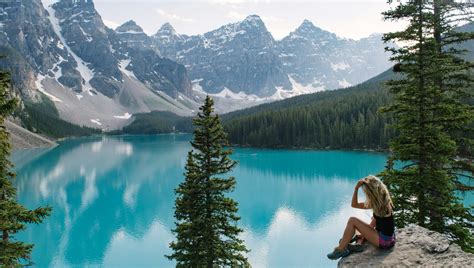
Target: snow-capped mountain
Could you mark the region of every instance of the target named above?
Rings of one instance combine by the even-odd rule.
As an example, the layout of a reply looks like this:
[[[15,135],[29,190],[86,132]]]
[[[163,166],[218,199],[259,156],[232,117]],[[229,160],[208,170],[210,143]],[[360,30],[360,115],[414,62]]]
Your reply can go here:
[[[14,88],[19,91],[24,101],[41,102],[40,91],[53,101],[61,118],[76,124],[106,129],[113,129],[131,123],[131,114],[159,110],[169,110],[181,115],[191,115],[199,104],[189,98],[191,90],[191,84],[185,67],[171,60],[160,57],[148,41],[152,40],[145,35],[141,35],[142,45],[137,45],[140,40],[129,36],[132,25],[124,25],[116,32],[108,28],[104,25],[91,0],[62,0],[45,9],[40,0],[22,1],[16,0],[0,1],[0,25],[3,34],[0,35],[0,53],[8,55],[7,59],[1,61],[2,67],[12,70]]]
[[[390,64],[380,35],[372,35],[357,41],[338,37],[313,25],[310,21],[306,20],[296,30],[280,41],[275,41],[258,15],[250,15],[243,21],[226,25],[202,35],[190,36],[180,35],[167,23],[153,37],[158,49],[162,55],[185,65],[192,80],[199,81],[199,86],[205,91],[217,96],[237,94],[241,97],[245,94],[249,96],[254,95],[261,99],[274,100],[317,91],[335,89],[359,83],[389,68]]]
[[[231,91],[236,93],[243,92],[249,95],[254,94],[261,97],[265,97],[273,95],[277,87],[290,88],[291,84],[284,70],[282,61],[280,60],[275,41],[263,22],[258,16],[253,15],[240,22],[226,25],[202,35],[190,36],[178,36],[169,24],[155,35],[156,44],[162,55],[185,65],[192,80],[200,79],[200,85],[207,93],[218,93],[227,88]]]
[[[381,40],[381,34],[375,34],[357,41],[349,39],[344,39],[339,37],[332,33],[323,30],[315,26],[312,22],[305,20],[297,29],[282,40],[278,44],[281,59],[284,63],[286,72],[297,82],[304,85],[311,85],[316,88],[319,87],[323,89],[334,89],[357,84],[362,82],[378,74],[389,67],[388,55],[384,51],[385,46]]]
[[[61,0],[45,9],[40,0],[0,0],[0,53],[9,56],[0,61],[0,67],[11,70],[14,87],[25,102],[40,102],[42,94],[54,102],[61,118],[76,124],[105,129],[119,128],[130,123],[133,114],[164,110],[183,115],[192,115],[206,94],[214,96],[217,111],[223,113],[293,96],[342,87],[358,83],[389,68],[388,55],[384,54],[380,36],[374,35],[358,41],[340,38],[333,34],[318,28],[308,20],[282,40],[275,40],[258,15],[251,15],[242,21],[225,25],[215,30],[199,35],[190,36],[179,33],[167,22],[153,35],[149,37],[137,23],[129,21],[114,29],[106,27],[92,0]]]

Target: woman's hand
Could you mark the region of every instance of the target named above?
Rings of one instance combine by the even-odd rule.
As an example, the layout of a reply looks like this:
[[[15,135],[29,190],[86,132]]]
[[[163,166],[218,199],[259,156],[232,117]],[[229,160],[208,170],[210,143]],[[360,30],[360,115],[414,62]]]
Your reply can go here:
[[[355,187],[352,199],[351,205],[353,208],[366,209],[365,204],[366,203],[359,203],[358,200],[358,188],[362,186],[362,185],[367,182],[363,179],[362,179],[358,181]]]
[[[357,189],[361,187],[361,186],[365,183],[367,182],[363,179],[362,179],[358,181],[355,187]]]

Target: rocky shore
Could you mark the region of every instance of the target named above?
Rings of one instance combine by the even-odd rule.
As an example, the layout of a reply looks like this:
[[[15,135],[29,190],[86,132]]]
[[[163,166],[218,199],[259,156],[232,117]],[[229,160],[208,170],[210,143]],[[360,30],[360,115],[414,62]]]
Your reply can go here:
[[[46,147],[53,147],[57,145],[57,143],[39,135],[27,130],[16,124],[10,121],[6,121],[5,124],[7,130],[10,134],[10,142],[12,145],[13,150]]]
[[[347,257],[340,260],[338,264],[338,268],[345,267],[474,267],[474,255],[463,251],[458,245],[452,243],[443,235],[416,225],[411,225],[397,231],[397,244],[390,250],[381,250],[366,244],[364,252],[351,254]]]

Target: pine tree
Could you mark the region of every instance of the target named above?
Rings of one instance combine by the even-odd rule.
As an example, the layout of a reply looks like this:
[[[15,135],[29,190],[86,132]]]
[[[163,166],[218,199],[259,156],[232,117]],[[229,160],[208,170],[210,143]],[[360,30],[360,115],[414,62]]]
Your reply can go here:
[[[225,195],[235,188],[236,181],[234,177],[226,178],[221,177],[235,167],[236,162],[230,159],[231,150],[224,147],[228,146],[227,137],[220,122],[219,116],[214,114],[213,107],[213,100],[208,96],[194,121],[195,128],[193,141],[191,142],[193,149],[188,155],[184,182],[180,184],[176,191],[177,196],[175,209],[176,227],[173,231],[177,237],[170,245],[174,252],[167,258],[177,260],[177,267],[210,267],[227,265],[236,266],[249,266],[244,253],[248,252],[242,240],[237,237],[243,231],[236,225],[240,218],[237,214],[238,210],[238,203]]]
[[[10,153],[9,134],[4,126],[5,119],[12,113],[16,106],[16,100],[10,96],[9,89],[10,82],[8,73],[4,72],[0,72],[0,231],[2,234],[0,241],[0,266],[5,267],[15,267],[23,265],[31,265],[31,254],[33,245],[16,240],[14,235],[26,228],[26,224],[34,223],[39,224],[50,214],[51,209],[48,207],[41,207],[34,210],[29,210],[17,202],[16,197],[16,189],[11,181],[15,178],[15,174],[11,171],[13,167],[12,163],[8,160]]]
[[[403,79],[387,82],[395,101],[384,110],[391,113],[395,119],[395,126],[399,135],[390,142],[391,155],[386,169],[382,175],[393,196],[396,209],[397,225],[403,226],[409,223],[415,223],[433,230],[447,234],[465,250],[473,252],[473,241],[472,231],[474,218],[469,209],[463,206],[462,201],[457,195],[457,191],[469,189],[469,185],[462,184],[459,176],[467,176],[463,171],[473,171],[473,166],[459,157],[468,155],[461,152],[460,142],[471,142],[467,136],[458,133],[465,133],[474,118],[474,110],[464,99],[471,97],[469,90],[473,84],[468,72],[473,65],[460,57],[461,52],[452,46],[474,37],[472,33],[460,33],[455,31],[453,17],[458,16],[456,20],[462,20],[464,5],[452,1],[430,0],[416,0],[412,1],[398,1],[396,7],[384,13],[386,20],[409,20],[409,25],[402,31],[384,34],[384,41],[401,41],[406,44],[400,48],[386,48],[393,53],[392,59],[396,64],[394,70],[404,74]],[[402,168],[393,168],[395,160],[404,164]]]

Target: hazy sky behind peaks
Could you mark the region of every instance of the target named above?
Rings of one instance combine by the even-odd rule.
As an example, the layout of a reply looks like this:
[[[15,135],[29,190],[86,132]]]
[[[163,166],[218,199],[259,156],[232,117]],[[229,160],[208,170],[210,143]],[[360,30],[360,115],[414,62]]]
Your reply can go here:
[[[276,39],[281,39],[300,25],[305,18],[311,21],[317,26],[343,37],[357,39],[366,37],[375,32],[385,32],[395,30],[401,27],[395,23],[384,22],[381,13],[389,8],[385,0],[261,0],[123,0],[94,0],[95,5],[107,26],[114,28],[131,19],[135,21],[149,34],[153,34],[166,22],[171,23],[178,33],[191,35],[204,33],[226,24],[239,21],[250,15],[255,14],[260,16],[268,29]],[[55,0],[42,0],[45,5],[51,4]]]

